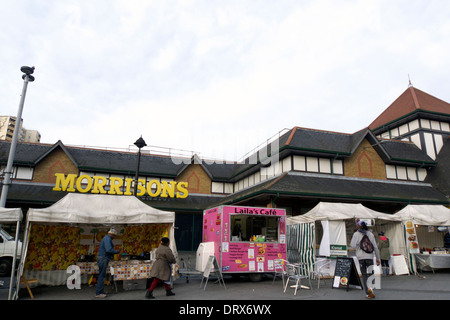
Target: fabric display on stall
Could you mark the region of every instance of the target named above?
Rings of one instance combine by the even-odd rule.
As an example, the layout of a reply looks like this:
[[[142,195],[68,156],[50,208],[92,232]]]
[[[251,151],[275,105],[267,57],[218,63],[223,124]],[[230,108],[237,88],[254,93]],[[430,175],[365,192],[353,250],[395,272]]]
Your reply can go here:
[[[27,258],[25,264],[25,270],[38,270],[42,271],[57,270],[65,270],[71,265],[79,261],[81,256],[89,254],[92,249],[95,256],[98,253],[99,243],[108,230],[99,230],[95,228],[87,227],[77,228],[79,227],[34,224],[31,229]],[[131,256],[138,256],[142,253],[146,252],[150,252],[158,247],[162,237],[168,237],[171,224],[151,224],[147,225],[127,226],[120,231],[118,236],[114,241],[114,249]]]

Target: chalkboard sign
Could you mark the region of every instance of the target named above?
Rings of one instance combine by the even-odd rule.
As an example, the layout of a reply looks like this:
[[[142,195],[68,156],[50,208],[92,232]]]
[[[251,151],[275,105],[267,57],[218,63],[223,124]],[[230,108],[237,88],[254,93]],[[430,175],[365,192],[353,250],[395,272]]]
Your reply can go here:
[[[362,289],[362,286],[354,260],[351,258],[338,257],[337,260],[333,279],[333,283],[332,288],[346,288],[348,292],[351,285]]]

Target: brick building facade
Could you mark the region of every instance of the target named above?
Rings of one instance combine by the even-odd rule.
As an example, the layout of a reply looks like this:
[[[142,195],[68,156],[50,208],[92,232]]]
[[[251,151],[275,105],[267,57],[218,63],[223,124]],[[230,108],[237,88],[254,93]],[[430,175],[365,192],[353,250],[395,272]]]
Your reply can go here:
[[[387,213],[393,213],[408,204],[438,204],[449,205],[450,189],[449,185],[450,125],[450,104],[410,86],[371,125],[353,134],[341,133],[296,127],[286,132],[270,145],[239,163],[211,163],[194,156],[190,159],[169,157],[142,152],[139,177],[150,192],[143,193],[139,198],[149,205],[164,210],[175,211],[176,239],[179,250],[195,251],[201,239],[202,210],[216,205],[229,204],[285,208],[290,216],[305,213],[321,201],[361,203],[370,208]],[[7,199],[7,207],[22,207],[24,214],[31,207],[36,208],[49,206],[63,197],[68,191],[55,191],[56,173],[77,176],[73,183],[79,186],[74,192],[92,192],[86,189],[87,177],[105,177],[105,190],[110,190],[110,183],[121,181],[121,188],[131,190],[136,168],[136,153],[113,151],[67,146],[59,140],[54,145],[23,143],[17,145],[12,180]],[[188,197],[154,196],[153,192],[162,185],[174,185],[186,182]],[[0,141],[0,160],[2,168],[6,167],[10,143],[6,141]]]

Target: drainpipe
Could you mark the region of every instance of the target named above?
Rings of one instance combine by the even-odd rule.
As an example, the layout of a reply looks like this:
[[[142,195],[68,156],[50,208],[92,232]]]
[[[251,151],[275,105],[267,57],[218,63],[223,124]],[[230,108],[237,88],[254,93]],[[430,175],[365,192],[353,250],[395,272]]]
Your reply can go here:
[[[279,194],[277,191],[276,197],[273,199],[271,201],[272,208],[276,208],[275,207],[276,203],[275,205],[276,200],[279,198]]]

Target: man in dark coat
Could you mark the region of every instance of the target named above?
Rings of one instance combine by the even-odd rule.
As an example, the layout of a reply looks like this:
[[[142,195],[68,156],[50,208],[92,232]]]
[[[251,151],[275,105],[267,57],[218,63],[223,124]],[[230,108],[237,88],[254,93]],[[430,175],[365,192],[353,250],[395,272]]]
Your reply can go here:
[[[171,268],[169,264],[176,263],[175,257],[172,251],[169,247],[170,241],[168,238],[161,238],[161,244],[156,251],[156,260],[153,264],[151,269],[150,276],[153,279],[150,287],[146,293],[145,297],[150,299],[154,299],[153,291],[161,280],[166,290],[166,295],[169,296],[176,295],[171,290],[170,285],[165,282],[170,281],[171,272]]]

